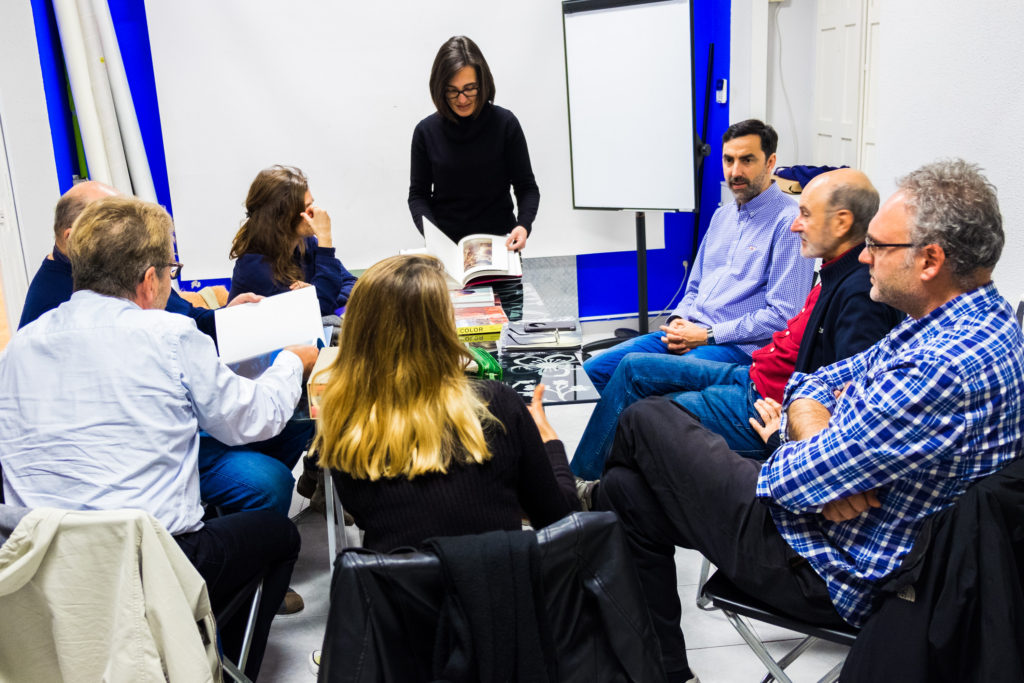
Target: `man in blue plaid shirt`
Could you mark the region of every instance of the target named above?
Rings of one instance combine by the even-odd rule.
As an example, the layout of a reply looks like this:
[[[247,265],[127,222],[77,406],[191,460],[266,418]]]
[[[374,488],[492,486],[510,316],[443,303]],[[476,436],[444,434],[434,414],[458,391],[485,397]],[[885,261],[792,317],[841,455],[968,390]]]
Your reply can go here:
[[[1024,340],[1009,304],[997,292],[990,278],[1005,241],[995,191],[975,166],[956,159],[929,164],[907,175],[871,223],[861,259],[870,266],[873,298],[906,312],[909,316],[881,341],[860,354],[807,375],[795,373],[787,386],[781,429],[785,442],[763,465],[741,458],[671,401],[647,398],[623,414],[598,502],[617,511],[626,527],[671,681],[691,681],[681,627],[673,554],[676,545],[700,550],[743,590],[793,617],[821,624],[863,624],[875,606],[879,581],[898,569],[927,517],[955,503],[968,486],[1019,457],[1024,436]]]

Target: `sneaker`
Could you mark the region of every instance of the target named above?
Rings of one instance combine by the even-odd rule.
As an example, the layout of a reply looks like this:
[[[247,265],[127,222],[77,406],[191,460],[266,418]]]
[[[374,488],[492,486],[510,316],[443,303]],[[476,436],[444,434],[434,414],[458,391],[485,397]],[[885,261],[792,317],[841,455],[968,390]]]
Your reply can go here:
[[[589,511],[593,509],[593,493],[599,483],[599,480],[585,480],[576,476],[575,481],[577,497],[579,498],[582,511]]]
[[[301,596],[289,587],[281,605],[277,611],[277,615],[287,615],[296,613],[300,611],[304,608],[304,602]]]
[[[307,661],[311,672],[318,677],[321,657],[322,650],[312,650]]]

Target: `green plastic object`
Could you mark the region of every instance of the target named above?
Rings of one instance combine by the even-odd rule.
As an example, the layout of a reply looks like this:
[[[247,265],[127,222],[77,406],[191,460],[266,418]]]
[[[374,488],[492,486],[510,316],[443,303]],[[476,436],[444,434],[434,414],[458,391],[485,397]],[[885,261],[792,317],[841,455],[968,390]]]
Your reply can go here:
[[[467,345],[467,349],[474,358],[477,367],[475,373],[478,378],[495,380],[499,381],[503,379],[503,371],[498,361],[487,350]]]

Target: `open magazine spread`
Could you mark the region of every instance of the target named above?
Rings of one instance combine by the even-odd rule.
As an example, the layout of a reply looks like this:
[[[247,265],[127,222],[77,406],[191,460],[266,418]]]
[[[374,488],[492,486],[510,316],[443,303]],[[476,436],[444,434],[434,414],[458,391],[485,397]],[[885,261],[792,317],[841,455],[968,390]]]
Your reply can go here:
[[[505,237],[496,235],[478,234],[468,236],[455,243],[424,217],[423,224],[426,250],[441,261],[449,275],[459,284],[464,287],[471,281],[481,282],[522,277],[522,262],[519,253],[508,251],[505,245]]]

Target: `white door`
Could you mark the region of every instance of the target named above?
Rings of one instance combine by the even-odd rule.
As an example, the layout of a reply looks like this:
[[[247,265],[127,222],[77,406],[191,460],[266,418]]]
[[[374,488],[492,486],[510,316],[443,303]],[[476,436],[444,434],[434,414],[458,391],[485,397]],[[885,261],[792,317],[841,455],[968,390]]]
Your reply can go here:
[[[857,167],[876,183],[880,180],[875,177],[877,170],[877,100],[879,73],[880,17],[881,0],[866,0],[866,19],[865,24],[863,82],[861,93],[861,123],[859,153]]]
[[[815,102],[815,137],[812,164],[838,166],[842,165],[857,166],[860,147],[859,131],[861,115],[862,60],[864,35],[864,0],[819,0],[816,45]]]

